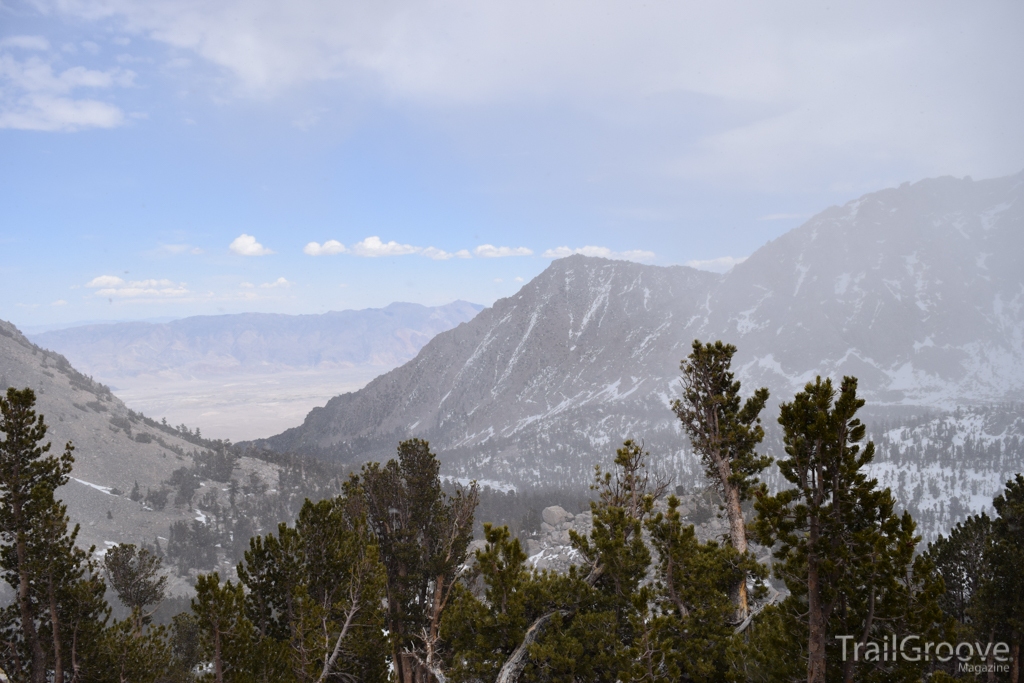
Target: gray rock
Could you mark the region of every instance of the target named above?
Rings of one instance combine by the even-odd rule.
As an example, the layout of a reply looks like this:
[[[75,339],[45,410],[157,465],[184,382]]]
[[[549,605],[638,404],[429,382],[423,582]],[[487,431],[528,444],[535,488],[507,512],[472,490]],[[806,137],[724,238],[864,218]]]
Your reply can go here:
[[[553,527],[556,527],[566,521],[572,519],[572,515],[558,505],[545,508],[542,512],[542,518],[544,522]]]

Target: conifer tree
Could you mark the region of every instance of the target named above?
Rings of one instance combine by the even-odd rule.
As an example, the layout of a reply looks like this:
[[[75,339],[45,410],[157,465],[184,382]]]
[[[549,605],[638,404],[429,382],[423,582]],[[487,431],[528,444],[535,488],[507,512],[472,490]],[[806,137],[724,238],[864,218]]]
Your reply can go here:
[[[244,593],[242,585],[227,581],[222,584],[217,573],[200,574],[195,587],[196,595],[190,602],[202,635],[204,653],[212,663],[215,683],[222,683],[233,678],[234,669],[246,656],[246,645],[250,638],[251,625],[244,616]]]
[[[148,624],[156,608],[146,613],[146,608],[152,605],[158,606],[163,601],[167,577],[160,574],[161,564],[160,558],[144,548],[140,549],[134,545],[122,543],[114,546],[105,553],[103,561],[105,575],[123,604],[131,610],[135,633],[140,634],[144,624]]]
[[[441,619],[467,557],[478,493],[475,485],[450,497],[441,490],[439,463],[426,441],[411,439],[400,443],[397,457],[383,465],[372,463],[364,467],[360,478],[350,485],[359,487],[365,499],[367,518],[378,546],[386,577],[387,627],[392,643],[392,664],[399,683],[426,683],[437,678],[442,666],[439,648]]]
[[[787,457],[778,463],[784,478],[794,486],[770,497],[763,487],[757,492],[755,529],[761,543],[775,547],[775,571],[792,593],[771,618],[789,634],[802,634],[804,646],[796,641],[809,683],[823,683],[827,680],[890,681],[919,680],[924,664],[883,658],[880,643],[895,633],[917,633],[924,639],[937,636],[942,619],[937,600],[943,586],[929,559],[913,556],[918,539],[910,514],[896,515],[890,489],[879,489],[865,471],[875,452],[871,441],[861,448],[866,428],[854,415],[865,402],[856,395],[857,379],[846,376],[837,395],[830,380],[819,378],[790,402],[782,405],[780,417]],[[765,669],[770,670],[773,662],[765,662]]]
[[[1020,666],[1021,644],[1024,633],[1024,538],[1024,475],[1017,474],[1014,479],[1007,482],[1003,492],[992,502],[997,515],[992,521],[984,555],[987,571],[980,582],[976,604],[971,613],[998,638],[1004,638],[1010,642],[1010,683],[1019,683],[1021,676]]]
[[[42,630],[56,614],[53,603],[61,580],[76,575],[81,557],[61,557],[59,566],[41,583],[37,574],[58,551],[74,545],[67,542],[67,519],[63,509],[54,499],[54,491],[67,481],[73,462],[73,447],[69,442],[60,456],[47,455],[51,444],[43,444],[47,430],[43,417],[35,412],[35,393],[30,389],[16,390],[12,386],[0,400],[0,431],[6,436],[0,443],[0,529],[0,563],[5,579],[16,591],[15,604],[9,609],[12,613],[5,621],[18,631],[15,639],[10,636],[2,667],[10,673],[21,672],[34,683],[44,683],[49,669],[47,653],[48,648],[57,658],[58,676],[63,677],[64,656],[58,619],[49,637]]]
[[[768,389],[760,388],[741,405],[739,382],[734,380],[730,365],[737,347],[719,341],[704,344],[695,339],[690,356],[681,363],[683,391],[683,398],[673,401],[673,410],[681,421],[693,448],[703,462],[707,476],[719,486],[724,498],[732,545],[741,555],[747,551],[747,533],[741,505],[750,495],[758,474],[771,463],[771,458],[757,455],[754,449],[765,437],[759,416],[768,398]],[[746,575],[741,575],[733,588],[733,600],[736,608],[735,619],[737,623],[744,621],[749,613]]]

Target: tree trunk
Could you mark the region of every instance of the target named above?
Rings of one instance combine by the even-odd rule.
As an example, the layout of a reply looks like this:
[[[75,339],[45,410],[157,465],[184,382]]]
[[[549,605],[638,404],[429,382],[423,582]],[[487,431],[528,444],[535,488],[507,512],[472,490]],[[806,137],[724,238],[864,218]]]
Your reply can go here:
[[[399,660],[401,665],[400,676],[398,679],[399,683],[434,683],[435,679],[425,665],[418,661],[416,657],[413,653],[404,652],[399,655]]]
[[[214,629],[214,655],[215,679],[216,683],[223,683],[223,668],[221,646],[221,634],[218,625]]]
[[[730,531],[730,540],[733,547],[740,553],[745,553],[747,549],[746,529],[740,499],[739,490],[728,481],[731,474],[731,465],[725,458],[718,458],[719,477],[722,482]],[[745,571],[731,591],[731,598],[736,608],[734,619],[736,623],[743,623],[749,615],[749,608],[746,581],[747,577]]]
[[[18,593],[19,610],[22,623],[22,630],[31,653],[31,661],[30,676],[33,683],[46,683],[45,656],[35,626],[34,617],[32,613],[29,592],[29,579],[27,565],[27,551],[26,542],[20,532],[16,541],[19,580]],[[20,504],[15,504],[15,520],[20,520],[21,515]]]
[[[528,628],[520,645],[516,648],[502,667],[496,679],[496,683],[517,683],[519,677],[527,662],[529,646],[536,641],[538,636],[555,614],[565,614],[565,611],[552,611],[540,617]]]
[[[809,630],[808,653],[808,683],[825,683],[825,646],[826,626],[824,622],[821,601],[821,591],[817,552],[812,550],[808,557],[808,624]],[[818,531],[818,520],[812,516],[810,527],[810,542],[812,549],[817,541]]]
[[[48,583],[49,604],[50,610],[53,642],[54,662],[54,674],[53,683],[64,683],[64,677],[60,633],[60,626],[57,606],[57,602],[51,574]]]

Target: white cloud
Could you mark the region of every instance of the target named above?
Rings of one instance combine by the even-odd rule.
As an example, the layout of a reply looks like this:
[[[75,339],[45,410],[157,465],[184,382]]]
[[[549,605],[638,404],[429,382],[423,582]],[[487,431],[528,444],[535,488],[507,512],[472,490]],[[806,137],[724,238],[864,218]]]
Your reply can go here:
[[[523,282],[525,278],[519,277],[518,276],[514,278],[515,283],[516,282]]]
[[[436,260],[448,260],[452,258],[471,258],[471,254],[465,249],[453,253],[431,246],[425,248],[408,244],[402,244],[394,241],[384,242],[377,236],[370,236],[348,248],[340,242],[335,240],[329,240],[321,244],[314,242],[309,242],[302,251],[307,255],[316,256],[332,254],[347,253],[363,257],[378,257],[417,254]]]
[[[244,281],[239,284],[239,287],[243,288],[250,289],[254,288],[255,284],[248,282]]]
[[[496,283],[502,283],[504,279],[500,278],[495,278],[494,281]]]
[[[94,278],[84,286],[91,288],[104,287],[116,287],[124,285],[125,281],[120,277],[108,275],[102,275]]]
[[[271,250],[266,248],[256,240],[254,236],[243,233],[230,243],[229,249],[237,254],[245,256],[262,256],[275,253]]]
[[[561,246],[551,249],[545,250],[542,255],[545,258],[563,258],[571,255],[580,254],[585,256],[641,262],[650,262],[656,257],[654,252],[643,250],[628,250],[621,252],[614,251],[606,247],[594,246],[586,246],[573,249],[566,246]]]
[[[0,47],[7,48],[16,48],[28,50],[47,51],[50,46],[49,42],[45,37],[28,35],[19,35],[15,36],[10,36],[0,40]]]
[[[191,293],[186,287],[185,283],[176,283],[167,279],[151,279],[132,281],[127,282],[118,276],[104,275],[93,278],[85,287],[97,289],[95,296],[110,298],[134,299],[143,298],[152,299],[181,297]]]
[[[335,240],[328,240],[322,244],[315,242],[309,242],[303,249],[304,253],[311,256],[330,255],[347,252],[348,251],[343,244]]]
[[[528,256],[534,254],[531,249],[524,247],[511,247],[503,246],[499,247],[489,244],[484,244],[475,248],[474,252],[478,257],[487,258],[495,258],[517,256]]]
[[[50,303],[51,306],[62,306],[67,305],[67,301],[66,301],[62,299],[59,299]]]
[[[435,260],[447,260],[456,256],[456,254],[439,249],[431,246],[424,249],[420,252],[422,255]]]
[[[728,271],[736,265],[745,261],[748,257],[737,257],[726,256],[705,260],[691,260],[685,263],[686,266],[701,270],[709,271],[719,273],[724,273]]]
[[[370,236],[361,241],[354,244],[351,248],[351,252],[357,256],[368,257],[381,257],[411,254],[421,251],[421,248],[407,244],[403,244],[393,241],[385,243],[377,236]]]
[[[49,63],[38,57],[19,60],[8,54],[0,54],[0,128],[43,131],[71,131],[89,128],[111,128],[123,124],[126,117],[118,106],[92,99],[77,99],[71,95],[80,88],[101,89],[132,86],[135,76],[134,72],[118,68],[105,71],[92,70],[81,66],[73,67],[57,73]]]
[[[262,288],[287,288],[291,287],[293,283],[289,281],[283,277],[279,277],[278,279],[272,282],[263,283],[259,286]]]

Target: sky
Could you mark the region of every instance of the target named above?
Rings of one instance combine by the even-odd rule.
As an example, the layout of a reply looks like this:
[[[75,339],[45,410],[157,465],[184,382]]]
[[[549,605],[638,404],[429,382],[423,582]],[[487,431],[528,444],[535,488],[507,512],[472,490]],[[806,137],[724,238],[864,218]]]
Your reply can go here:
[[[100,320],[141,320],[248,311],[312,313],[408,301],[436,305],[459,299],[487,305],[514,292],[558,257],[577,252],[660,265],[688,265],[721,272],[819,211],[875,190],[938,175],[997,177],[1024,169],[1024,3],[1012,2],[727,2],[568,0],[361,2],[305,0],[0,0],[0,317],[25,328]]]

